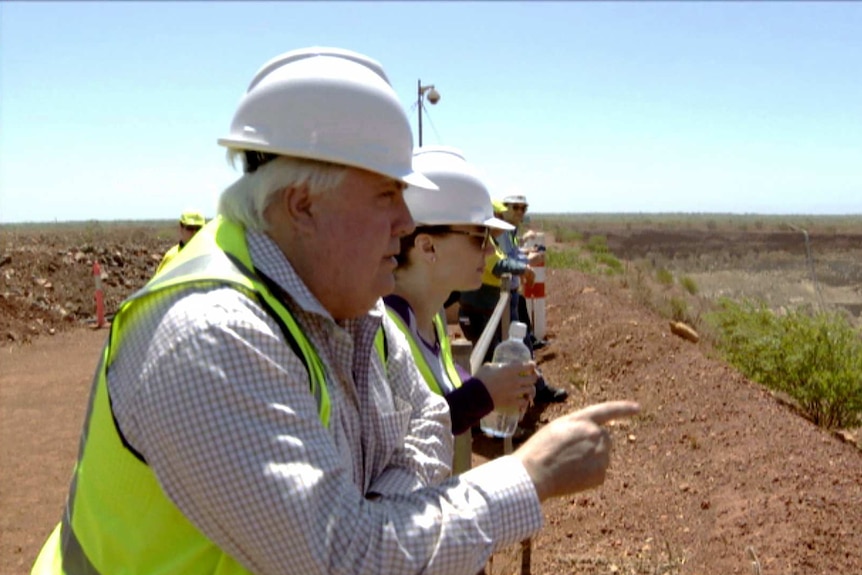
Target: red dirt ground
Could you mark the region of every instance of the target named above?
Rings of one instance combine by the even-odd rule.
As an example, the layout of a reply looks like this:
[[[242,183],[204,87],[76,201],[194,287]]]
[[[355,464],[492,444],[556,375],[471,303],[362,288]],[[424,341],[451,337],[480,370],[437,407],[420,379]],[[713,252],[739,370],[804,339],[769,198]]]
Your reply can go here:
[[[708,575],[749,574],[862,575],[862,450],[798,416],[792,409],[715,358],[706,343],[692,344],[670,334],[667,321],[638,305],[630,292],[615,282],[568,271],[548,271],[548,330],[553,343],[539,355],[547,380],[572,392],[567,403],[529,414],[537,424],[586,404],[609,399],[628,398],[638,400],[644,409],[638,418],[613,426],[615,450],[607,481],[601,488],[544,504],[546,526],[532,542],[532,574],[687,574]],[[3,288],[0,297],[0,416],[0,530],[0,574],[26,574],[44,538],[61,515],[92,374],[106,331],[82,327],[81,320],[92,317],[92,283],[90,254],[46,239],[41,242],[55,246],[40,256],[6,248],[12,259],[0,265]],[[150,275],[168,242],[153,242],[141,248],[118,243],[103,253],[111,282],[108,311]],[[512,549],[494,557],[489,573],[517,573],[520,556]],[[476,437],[474,452],[476,462],[500,454],[502,444]],[[81,306],[68,321],[53,306],[67,302]],[[77,284],[75,296],[62,290]]]

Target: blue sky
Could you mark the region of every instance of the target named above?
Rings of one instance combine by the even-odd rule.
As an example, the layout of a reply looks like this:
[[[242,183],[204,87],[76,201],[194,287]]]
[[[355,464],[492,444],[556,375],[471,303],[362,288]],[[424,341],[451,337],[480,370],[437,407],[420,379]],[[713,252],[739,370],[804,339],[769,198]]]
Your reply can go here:
[[[215,140],[227,133],[234,109],[254,72],[272,56],[296,48],[321,44],[353,49],[381,61],[416,129],[416,80],[435,84],[443,99],[424,116],[423,143],[457,146],[484,172],[495,196],[517,191],[527,196],[535,212],[615,212],[862,213],[862,3],[852,2],[409,2],[281,3],[225,2],[5,2],[0,2],[0,222],[109,219],[172,219],[189,206],[213,216],[219,192],[237,177]]]

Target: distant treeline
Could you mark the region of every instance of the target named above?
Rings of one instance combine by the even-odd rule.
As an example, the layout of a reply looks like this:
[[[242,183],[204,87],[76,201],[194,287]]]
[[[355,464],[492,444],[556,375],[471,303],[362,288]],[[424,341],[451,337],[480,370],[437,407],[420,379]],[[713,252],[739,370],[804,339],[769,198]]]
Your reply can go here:
[[[558,226],[579,228],[583,231],[600,230],[626,230],[652,228],[662,230],[692,230],[765,232],[805,230],[811,233],[821,233],[862,234],[862,214],[831,215],[779,214],[687,213],[530,213],[529,225],[535,229],[546,229],[551,230]]]

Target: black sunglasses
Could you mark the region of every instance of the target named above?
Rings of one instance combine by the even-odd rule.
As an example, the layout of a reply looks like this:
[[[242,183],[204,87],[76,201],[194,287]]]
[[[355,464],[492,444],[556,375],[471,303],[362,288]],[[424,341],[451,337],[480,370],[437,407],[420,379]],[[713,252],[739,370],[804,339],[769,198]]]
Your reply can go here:
[[[437,235],[456,234],[465,235],[480,241],[475,244],[483,250],[484,250],[488,244],[490,237],[490,228],[485,228],[484,232],[472,231],[456,230],[446,226],[427,226],[425,227],[418,227],[415,232],[415,234],[424,233],[431,235]]]

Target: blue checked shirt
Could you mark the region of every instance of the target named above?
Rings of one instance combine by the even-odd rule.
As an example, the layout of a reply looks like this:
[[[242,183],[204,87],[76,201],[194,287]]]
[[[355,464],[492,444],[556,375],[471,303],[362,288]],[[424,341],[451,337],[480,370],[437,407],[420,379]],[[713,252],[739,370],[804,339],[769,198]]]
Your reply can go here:
[[[510,231],[506,231],[498,237],[498,245],[507,257],[519,262],[522,266],[505,270],[512,273],[510,286],[513,291],[517,290],[520,286],[520,275],[523,274],[528,262],[527,256],[521,251],[516,240],[517,229]]]
[[[542,525],[541,507],[525,468],[513,457],[504,457],[457,477],[449,478],[453,447],[446,401],[429,391],[411,358],[407,341],[384,313],[381,301],[365,317],[337,323],[312,295],[275,244],[266,235],[248,232],[249,249],[254,265],[280,285],[293,299],[286,304],[319,354],[326,370],[332,410],[329,429],[322,427],[303,363],[284,342],[279,326],[255,302],[234,289],[214,285],[174,290],[132,310],[120,348],[107,376],[116,420],[129,443],[144,456],[169,499],[214,543],[255,574],[408,573],[476,574],[494,551],[534,534]],[[373,337],[382,320],[388,341],[388,366],[383,367],[373,347]]]

